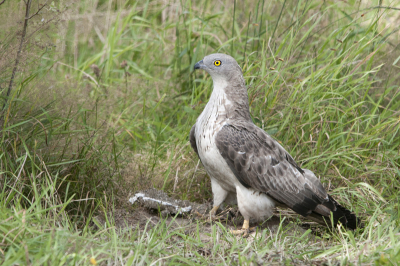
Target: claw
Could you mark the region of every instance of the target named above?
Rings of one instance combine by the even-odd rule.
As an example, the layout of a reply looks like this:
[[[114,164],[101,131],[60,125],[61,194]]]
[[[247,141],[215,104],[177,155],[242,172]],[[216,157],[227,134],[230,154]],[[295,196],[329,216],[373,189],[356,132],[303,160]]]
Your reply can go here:
[[[219,204],[218,206],[214,206],[211,210],[209,214],[210,218],[209,216],[210,220],[215,220],[217,218],[216,213],[219,208]]]
[[[249,229],[245,229],[243,228],[239,230],[231,230],[230,232],[234,235],[236,235],[244,237],[244,238],[248,236],[250,232],[250,230]]]
[[[240,236],[245,237],[249,236],[250,233],[254,231],[256,227],[249,228],[249,220],[244,220],[244,222],[242,228],[243,229],[237,230],[231,230],[231,233],[235,235],[239,235]]]
[[[214,206],[209,213],[210,214],[204,215],[206,214],[201,214],[198,212],[197,211],[195,212],[197,216],[198,216],[202,219],[206,220],[210,222],[222,219],[224,219],[225,218],[221,216],[217,216],[216,213],[219,208],[219,206]]]

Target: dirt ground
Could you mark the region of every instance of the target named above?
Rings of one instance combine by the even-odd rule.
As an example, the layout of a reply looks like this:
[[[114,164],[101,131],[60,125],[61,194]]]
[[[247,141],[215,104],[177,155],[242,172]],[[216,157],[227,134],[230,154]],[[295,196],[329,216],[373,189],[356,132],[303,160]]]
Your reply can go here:
[[[202,204],[170,198],[166,193],[155,189],[149,189],[137,193],[129,199],[128,203],[122,208],[118,208],[113,210],[108,218],[114,221],[115,226],[119,228],[124,228],[129,227],[134,228],[139,227],[139,230],[144,230],[146,226],[151,227],[157,225],[161,219],[165,219],[168,224],[172,223],[171,228],[184,227],[187,233],[196,230],[198,220],[202,227],[200,239],[203,241],[211,240],[210,235],[212,228],[212,224],[207,215],[211,209],[211,204]],[[313,222],[305,220],[290,210],[286,209],[277,209],[272,217],[266,221],[260,224],[249,223],[251,227],[256,226],[258,231],[265,230],[270,230],[271,233],[275,233],[278,229],[281,220],[278,216],[286,217],[282,224],[290,234],[297,235],[302,235],[307,229],[311,229],[318,236],[321,226]],[[243,223],[243,218],[238,210],[237,206],[227,206],[218,213],[220,222],[225,225],[228,230],[237,230],[241,228]],[[93,218],[99,223],[103,225],[106,221],[104,215],[99,215]],[[255,229],[249,236],[250,237],[257,235]]]

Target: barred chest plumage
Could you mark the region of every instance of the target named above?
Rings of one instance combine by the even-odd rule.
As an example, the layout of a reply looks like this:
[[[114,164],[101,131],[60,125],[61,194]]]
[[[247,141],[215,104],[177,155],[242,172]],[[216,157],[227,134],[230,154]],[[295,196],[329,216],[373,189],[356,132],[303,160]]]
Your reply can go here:
[[[231,171],[218,150],[215,141],[215,136],[225,124],[229,123],[228,113],[233,106],[227,97],[224,90],[226,84],[216,83],[209,101],[201,114],[198,118],[196,124],[195,136],[196,138],[196,143],[200,159],[210,176],[217,178],[221,186],[228,191],[235,192],[235,183],[238,181]]]

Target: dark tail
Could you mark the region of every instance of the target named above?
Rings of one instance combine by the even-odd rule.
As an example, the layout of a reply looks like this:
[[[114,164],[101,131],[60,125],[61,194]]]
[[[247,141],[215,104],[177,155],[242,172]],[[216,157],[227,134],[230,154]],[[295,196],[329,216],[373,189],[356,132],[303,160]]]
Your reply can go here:
[[[332,223],[331,222],[331,213],[332,213],[334,225],[335,226],[340,222],[344,227],[354,230],[357,228],[363,228],[363,225],[360,219],[356,217],[356,215],[349,210],[342,206],[337,202],[328,194],[329,201],[319,205],[317,207],[308,217],[313,220],[324,225],[331,227]]]

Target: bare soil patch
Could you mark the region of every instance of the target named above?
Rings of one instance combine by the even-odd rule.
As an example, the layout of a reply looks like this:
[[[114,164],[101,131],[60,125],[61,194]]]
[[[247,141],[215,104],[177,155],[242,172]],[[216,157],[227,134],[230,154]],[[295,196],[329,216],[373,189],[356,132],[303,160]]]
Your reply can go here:
[[[184,200],[186,201],[171,198],[165,192],[154,189],[149,189],[136,193],[134,197],[130,197],[128,203],[121,208],[117,208],[108,213],[108,219],[112,221],[115,226],[119,228],[128,228],[138,229],[142,231],[154,227],[164,218],[171,229],[184,228],[186,235],[194,232],[199,224],[201,228],[201,233],[200,237],[201,241],[211,241],[210,234],[212,229],[213,221],[207,220],[207,214],[212,208],[211,204],[201,204]],[[307,229],[311,229],[314,233],[318,235],[322,227],[315,223],[304,220],[299,216],[290,210],[284,209],[277,209],[272,217],[263,223],[251,223],[251,226],[256,228],[249,236],[254,237],[263,230],[269,230],[271,234],[275,234],[278,230],[281,222],[281,217],[287,217],[282,223],[285,232],[291,235],[301,235],[305,233]],[[243,222],[243,218],[238,210],[237,206],[225,206],[219,213],[219,221],[229,230],[236,230],[241,228]],[[99,223],[102,224],[106,223],[105,215],[101,214],[93,218]]]

